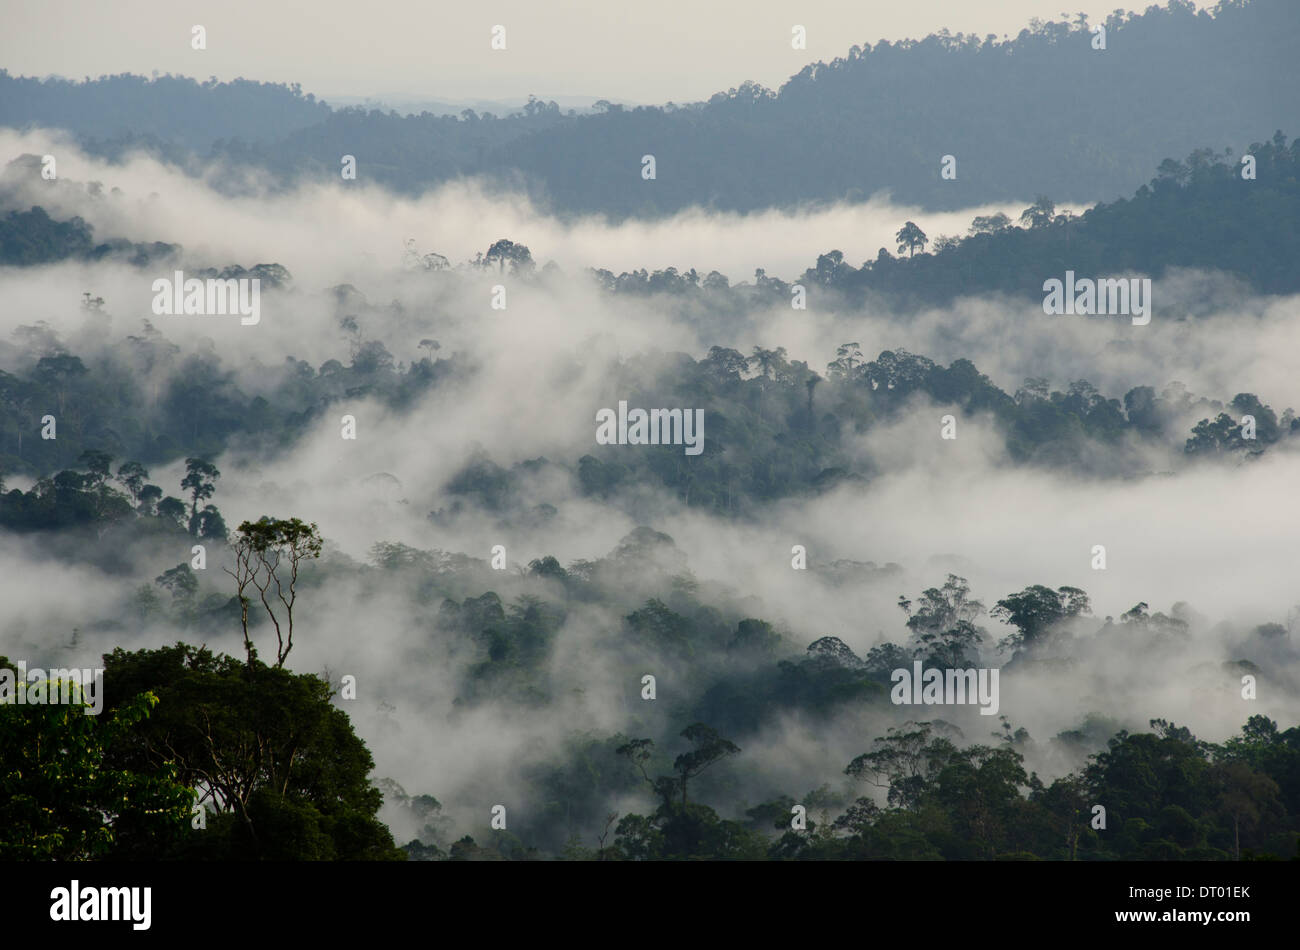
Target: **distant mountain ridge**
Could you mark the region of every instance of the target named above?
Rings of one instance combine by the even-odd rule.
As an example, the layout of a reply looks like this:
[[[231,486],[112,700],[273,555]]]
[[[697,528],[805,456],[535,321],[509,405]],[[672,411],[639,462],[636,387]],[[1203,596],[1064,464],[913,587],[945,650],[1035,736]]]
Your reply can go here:
[[[521,188],[554,213],[654,217],[694,206],[738,212],[864,198],[879,191],[932,210],[948,210],[1045,193],[1059,201],[1090,202],[1131,194],[1163,158],[1202,147],[1243,149],[1261,129],[1300,126],[1300,6],[1292,0],[1224,0],[1210,11],[1196,11],[1187,0],[1170,0],[1168,6],[1106,19],[1106,49],[1097,49],[1086,22],[1036,22],[1009,41],[943,32],[919,40],[851,48],[843,59],[809,65],[775,92],[750,82],[689,106],[602,107],[595,115],[566,114],[557,104],[532,99],[515,115],[401,115],[359,108],[333,109],[293,86],[117,76],[84,83],[23,79],[0,72],[0,125],[67,127],[97,153],[116,156],[142,144],[175,161],[218,157],[266,168],[286,184],[304,177],[337,179],[342,154],[357,156],[359,177],[409,194],[470,175]],[[656,157],[656,178],[643,181],[640,162],[647,153]],[[946,154],[956,159],[956,180],[941,179],[940,162]]]

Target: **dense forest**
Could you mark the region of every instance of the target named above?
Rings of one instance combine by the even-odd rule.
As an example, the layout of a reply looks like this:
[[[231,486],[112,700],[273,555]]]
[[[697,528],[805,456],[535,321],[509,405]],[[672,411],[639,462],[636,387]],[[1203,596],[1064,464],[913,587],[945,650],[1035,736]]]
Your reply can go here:
[[[1166,157],[1158,166],[1157,176],[1126,199],[1100,203],[1079,215],[1056,211],[1056,201],[1041,195],[1014,222],[1005,214],[975,217],[966,235],[927,235],[909,221],[900,228],[896,257],[887,247],[856,269],[838,249],[825,252],[798,279],[813,297],[818,291],[832,290],[858,303],[875,298],[900,311],[945,304],[964,294],[996,293],[1041,299],[1044,275],[1059,275],[1069,268],[1080,275],[1140,273],[1158,277],[1183,267],[1230,273],[1262,293],[1293,293],[1300,287],[1294,262],[1300,243],[1300,139],[1290,143],[1280,130],[1269,141],[1252,143],[1244,152],[1253,157],[1257,178],[1244,179],[1239,155],[1198,148],[1183,161]],[[668,270],[648,274],[644,270],[616,275],[600,269],[596,274],[606,288],[624,293],[726,291],[726,277]],[[791,285],[761,270],[744,302],[791,298]],[[1195,311],[1182,311],[1171,316],[1193,315]]]
[[[1280,129],[1269,140],[1253,142],[1242,152],[1253,160],[1252,177],[1244,178],[1239,157],[1230,149],[1220,155],[1209,148],[1197,148],[1183,160],[1164,158],[1155,177],[1129,197],[1097,204],[1080,215],[1057,212],[1054,198],[1042,195],[1014,221],[1004,214],[975,217],[966,235],[927,235],[908,222],[901,227],[897,257],[886,248],[856,269],[839,250],[827,250],[803,273],[786,282],[760,268],[753,283],[732,284],[720,273],[699,274],[694,268],[612,273],[600,267],[592,272],[601,286],[616,293],[708,295],[711,309],[735,312],[766,303],[789,301],[792,281],[798,281],[814,294],[831,290],[857,303],[872,295],[901,311],[947,303],[962,295],[994,293],[1041,298],[1043,277],[1073,269],[1081,275],[1139,272],[1158,278],[1175,269],[1206,269],[1232,274],[1262,293],[1290,293],[1300,288],[1293,263],[1300,241],[1300,138],[1289,143]],[[0,220],[0,264],[25,266],[69,259],[100,259],[115,254],[137,267],[166,266],[183,248],[158,242],[146,245],[115,238],[96,244],[92,229],[82,220],[55,221],[40,207],[8,211]],[[530,248],[504,239],[460,268],[509,266],[513,276],[539,276]],[[40,167],[36,155],[13,160],[0,178],[0,189]],[[438,272],[451,266],[444,256],[433,253],[416,258],[423,267]],[[84,186],[88,196],[100,200],[102,187],[92,181]]]
[[[134,243],[118,238],[96,244],[92,239],[92,228],[78,217],[65,221],[53,221],[43,207],[35,206],[26,211],[10,210],[0,219],[0,264],[27,266],[68,259],[97,260],[113,257],[119,258],[137,267],[144,267],[158,261],[164,261],[180,249],[157,241],[149,245]]]
[[[422,829],[400,852],[375,817],[381,792],[365,780],[374,763],[331,698],[341,686],[325,677],[290,673],[282,639],[274,666],[260,660],[253,640],[272,646],[270,619],[286,620],[280,604],[245,626],[245,644],[224,655],[185,644],[130,652],[118,649],[104,659],[107,700],[103,718],[83,717],[77,707],[0,706],[6,722],[3,856],[68,859],[94,857],[248,858],[585,859],[1225,860],[1295,858],[1300,825],[1300,729],[1252,715],[1235,738],[1213,744],[1164,719],[1133,733],[1098,715],[1046,741],[1081,764],[1048,783],[1024,769],[1025,753],[1044,742],[1003,715],[990,743],[943,719],[907,720],[865,743],[859,754],[817,785],[743,804],[736,818],[723,818],[710,801],[735,814],[745,769],[744,742],[776,718],[798,711],[812,736],[849,710],[889,709],[890,671],[915,659],[929,669],[971,662],[988,634],[977,622],[985,609],[957,575],[903,603],[911,640],[878,645],[863,659],[833,636],[801,648],[770,623],[704,601],[671,538],[641,527],[602,560],[562,566],[553,558],[536,559],[525,573],[483,589],[493,572],[484,561],[392,543],[375,545],[369,566],[327,558],[316,575],[303,574],[302,594],[314,598],[342,573],[361,571],[379,595],[406,587],[432,609],[421,623],[422,651],[469,650],[456,702],[465,711],[504,705],[542,714],[561,698],[547,659],[565,625],[587,603],[629,603],[620,633],[597,648],[613,657],[632,704],[647,665],[677,680],[665,714],[644,717],[640,735],[574,732],[561,759],[530,768],[525,777],[538,802],[510,830],[455,836],[434,794],[410,794],[390,780],[380,785]],[[1013,632],[999,644],[1006,679],[1055,665],[1067,676],[1069,655],[1120,642],[1152,658],[1177,656],[1189,638],[1185,609],[1168,616],[1138,604],[1117,619],[1093,620],[1084,590],[1033,585],[998,600],[990,615],[1007,619]],[[139,609],[167,612],[175,629],[223,641],[239,630],[239,606],[230,580],[223,625],[195,608],[199,584],[162,575]],[[315,527],[267,519],[242,526],[232,543],[270,561]],[[1262,657],[1288,641],[1285,627],[1269,624],[1239,633],[1242,652]],[[656,806],[648,812],[609,813],[607,801],[643,790]],[[817,565],[840,583],[878,583],[890,574]],[[192,826],[190,789],[200,788],[212,811],[200,832]],[[1239,655],[1222,663],[1228,674],[1269,674]],[[52,743],[73,746],[63,768],[49,770]],[[93,817],[100,811],[119,816],[107,829]],[[629,591],[659,593],[635,606]],[[320,553],[308,546],[295,555],[305,563]]]
[[[1186,648],[1195,614],[1182,604],[1166,615],[1139,602],[1117,618],[1092,619],[1088,595],[1076,587],[1035,584],[1003,597],[987,612],[960,575],[901,602],[911,639],[879,644],[861,659],[835,635],[805,644],[692,575],[671,537],[639,527],[604,558],[565,565],[548,556],[505,578],[481,558],[390,542],[375,544],[368,564],[293,542],[316,532],[293,519],[246,522],[231,532],[214,503],[222,473],[203,458],[189,458],[177,495],[165,494],[142,463],[90,449],[79,466],[0,496],[5,529],[58,538],[62,557],[123,569],[114,553],[148,544],[183,551],[194,541],[275,565],[302,556],[301,594],[307,602],[352,576],[375,598],[423,605],[411,656],[462,658],[455,705],[462,710],[516,708],[542,716],[564,693],[552,664],[565,629],[593,605],[621,614],[620,630],[599,645],[631,705],[647,668],[674,686],[664,714],[640,717],[637,733],[573,732],[559,757],[526,766],[522,780],[538,803],[506,831],[454,829],[432,789],[410,793],[391,780],[368,784],[373,761],[338,705],[339,679],[289,671],[281,608],[241,599],[234,575],[212,581],[183,560],[133,592],[117,616],[86,617],[81,635],[115,636],[156,623],[184,638],[173,647],[114,652],[104,660],[107,701],[103,718],[82,717],[74,708],[5,705],[5,858],[543,859],[1257,859],[1293,857],[1300,828],[1300,730],[1252,715],[1237,738],[1211,744],[1162,719],[1135,733],[1098,714],[1053,737],[1038,737],[1004,715],[991,743],[945,719],[911,719],[880,731],[837,775],[755,800],[745,795],[745,743],[783,717],[796,715],[812,735],[844,715],[890,713],[890,672],[918,660],[927,670],[972,663],[996,648],[1006,680],[1020,674],[1070,676],[1076,658],[1107,648],[1137,651],[1150,663],[1174,661]],[[942,367],[902,352],[859,363],[849,350],[826,382],[884,415],[914,387],[935,396],[1002,411],[1012,432],[1088,431],[1097,440],[1158,434],[1175,397],[1137,391],[1120,406],[1077,385],[1067,394],[1025,390],[1008,397],[969,367]],[[760,354],[752,380],[740,379],[745,358],[719,349],[698,364],[685,357],[669,364],[740,408],[749,382],[753,416],[774,420],[783,398],[792,432],[807,423],[800,384],[779,354]],[[1218,631],[1237,647],[1220,660],[1224,675],[1270,677],[1269,666],[1296,662],[1288,622]],[[798,487],[768,450],[754,448],[754,467],[734,491],[701,469],[685,489],[698,503],[760,499]],[[446,488],[475,506],[523,519],[511,492],[537,465],[506,473],[483,460]],[[814,559],[808,569],[832,590],[895,584],[899,566]],[[1232,421],[1216,430],[1206,416],[1185,452],[1250,452]],[[1024,768],[1025,754],[1043,742],[1079,764],[1049,782]],[[376,817],[383,791],[420,830],[399,850]],[[610,466],[587,456],[576,469],[584,492],[611,492]],[[1272,411],[1243,395],[1232,408],[1259,414],[1261,449],[1284,436]],[[610,811],[609,801],[647,794],[654,810]],[[996,644],[978,620],[986,614],[1008,623],[1013,632]],[[650,456],[632,481],[675,474]],[[72,748],[59,770],[48,769],[52,742]],[[190,790],[197,787],[210,811],[198,829]],[[51,664],[78,644],[44,644]],[[256,644],[277,649],[275,666],[260,660]],[[1107,826],[1092,825],[1096,803],[1106,808]],[[107,828],[94,817],[102,812],[118,816]]]
[[[688,505],[746,518],[765,502],[830,489],[846,479],[870,479],[874,470],[869,460],[853,462],[842,443],[848,436],[904,418],[920,395],[963,417],[991,416],[1014,463],[1110,476],[1141,475],[1149,461],[1137,450],[1144,444],[1175,447],[1190,465],[1205,457],[1255,458],[1300,433],[1300,420],[1291,406],[1279,411],[1251,393],[1237,393],[1226,401],[1200,396],[1176,385],[1134,387],[1120,397],[1103,394],[1083,379],[1060,391],[1033,377],[1008,394],[964,358],[946,367],[900,349],[867,360],[856,343],[846,343],[824,377],[778,349],[753,348],[751,356],[720,346],[698,361],[684,354],[645,357],[610,370],[614,380],[637,405],[686,401],[705,409],[710,431],[702,455],[688,464],[677,446],[656,446],[631,458],[614,446],[596,446],[579,457],[527,460],[505,469],[483,454],[472,459],[444,486],[451,495],[507,518],[526,514],[519,488],[542,468],[560,469],[588,495],[608,499],[657,484]],[[97,497],[110,476],[108,459],[119,460],[118,480],[149,464],[218,454],[230,445],[280,452],[346,397],[377,396],[399,413],[431,387],[457,376],[456,361],[422,358],[400,371],[382,343],[358,349],[348,366],[334,360],[318,369],[295,359],[276,375],[277,385],[263,394],[244,393],[214,354],[179,357],[153,327],[89,366],[69,353],[38,357],[24,376],[0,372],[0,396],[6,408],[2,462],[7,473],[52,473],[27,490],[0,494],[0,524],[19,531],[114,519],[122,509]],[[132,366],[161,356],[174,361],[167,381],[152,400],[137,382]],[[60,406],[62,426],[58,440],[35,437],[45,406]],[[65,468],[89,452],[104,456],[103,466],[86,472]],[[1255,418],[1254,437],[1243,434],[1242,418]],[[167,500],[147,494],[150,505]]]
[[[1226,0],[1200,12],[1183,0],[1106,18],[1106,49],[1094,50],[1086,19],[1034,22],[1014,38],[941,33],[919,39],[854,46],[834,62],[810,64],[775,91],[747,81],[704,102],[631,108],[611,105],[595,115],[563,114],[557,105],[532,98],[512,115],[404,116],[356,107],[333,110],[299,88],[238,80],[231,83],[122,75],[78,82],[0,75],[0,124],[22,129],[37,121],[76,132],[83,146],[112,157],[143,147],[196,172],[209,159],[263,167],[288,181],[338,179],[341,155],[356,154],[363,178],[409,193],[474,174],[512,186],[523,180],[533,198],[560,213],[655,216],[694,206],[741,212],[817,201],[862,200],[884,188],[900,201],[949,210],[1044,192],[1060,202],[1107,200],[1133,191],[1161,159],[1209,144],[1214,151],[1241,146],[1262,126],[1297,127],[1300,105],[1294,83],[1260,81],[1259,76],[1284,71],[1300,41],[1300,26],[1289,0]],[[659,171],[653,183],[640,181],[642,155],[655,154]],[[957,179],[942,180],[939,162],[947,154],[957,158]]]
[[[1181,1],[1105,19],[1105,48],[1082,14],[1010,36],[949,34],[855,47],[772,90],[747,82],[705,101],[584,112],[530,97],[517,113],[404,116],[326,104],[296,85],[128,74],[80,80],[0,75],[0,861],[1300,861],[1300,604],[1293,593],[1300,331],[1300,18],[1292,0]],[[1051,314],[1044,282],[1069,273],[1154,283],[1149,326],[1124,314]],[[225,308],[152,305],[155,282],[255,281],[264,314],[245,324]],[[601,435],[610,406],[699,420],[699,441]],[[704,265],[712,241],[748,242],[752,281]],[[82,152],[45,175],[44,143],[69,130]],[[925,233],[919,210],[961,211],[964,234]],[[358,187],[338,176],[342,155],[358,158]]]
[[[512,471],[483,456],[470,461],[448,489],[504,516],[520,514],[514,485],[538,465],[559,466],[593,497],[609,498],[626,486],[663,485],[686,504],[737,515],[773,499],[829,489],[843,480],[872,477],[870,462],[852,461],[843,450],[844,438],[901,417],[920,396],[967,417],[992,416],[1013,462],[1115,475],[1136,475],[1148,463],[1134,448],[1143,444],[1175,446],[1189,462],[1212,454],[1255,457],[1300,432],[1294,407],[1268,405],[1266,393],[1197,394],[1158,378],[1120,393],[1104,394],[1086,379],[1066,380],[1060,389],[1038,376],[1002,389],[967,358],[944,365],[901,348],[867,355],[851,340],[822,368],[789,358],[784,347],[713,345],[705,356],[646,353],[608,369],[610,384],[637,404],[686,404],[705,408],[711,431],[702,456],[687,466],[678,451],[662,446],[629,459],[610,446],[576,457],[532,460]],[[395,412],[411,411],[428,392],[474,374],[472,359],[442,352],[437,339],[409,340],[397,354],[368,331],[402,310],[400,302],[375,306],[355,286],[337,285],[324,294],[342,357],[315,366],[292,356],[260,370],[261,391],[249,392],[214,348],[183,353],[149,318],[125,339],[78,354],[47,324],[21,326],[7,348],[13,372],[0,371],[0,472],[52,476],[91,450],[143,465],[216,455],[234,444],[272,453],[289,449],[297,436],[345,401],[371,396]],[[1300,291],[1291,262],[1300,250],[1300,143],[1278,135],[1252,147],[1260,178],[1243,182],[1234,167],[1202,152],[1162,163],[1159,176],[1130,199],[1099,205],[1073,221],[1054,213],[1049,199],[1025,209],[1022,223],[976,220],[971,234],[934,253],[880,257],[855,268],[830,250],[797,279],[814,300],[850,306],[877,294],[898,312],[979,292],[1041,295],[1041,276],[1076,266],[1082,273],[1160,273],[1169,268],[1221,269],[1265,294]],[[788,305],[793,284],[759,271],[753,283],[730,284],[722,275],[670,270],[589,274],[606,295],[650,299],[713,335],[757,307]],[[511,280],[544,286],[561,276],[552,268],[537,269],[529,248],[504,239],[455,269],[436,252],[407,260],[447,299],[478,273],[509,269]],[[82,221],[55,222],[36,207],[6,220],[26,241],[6,261],[20,266],[71,256],[95,256],[95,243]],[[201,275],[260,278],[268,289],[292,287],[292,274],[276,264],[202,269]],[[0,524],[39,528],[43,507],[12,492],[0,499]],[[55,441],[30,437],[49,406],[60,407],[60,437]],[[105,320],[111,302],[82,300],[87,328]],[[1255,439],[1244,438],[1239,425],[1247,414],[1257,421]]]

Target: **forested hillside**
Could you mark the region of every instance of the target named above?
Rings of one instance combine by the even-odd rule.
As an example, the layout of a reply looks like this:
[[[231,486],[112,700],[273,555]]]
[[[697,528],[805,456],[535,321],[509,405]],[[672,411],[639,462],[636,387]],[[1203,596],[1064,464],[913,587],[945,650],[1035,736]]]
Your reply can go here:
[[[1300,138],[1300,9],[1294,0],[1171,1],[1161,8],[1029,25],[1015,36],[939,34],[860,46],[803,69],[774,91],[744,81],[704,102],[569,112],[522,92],[516,114],[403,115],[331,106],[293,84],[122,74],[81,81],[0,74],[0,808],[0,861],[37,861],[75,885],[80,861],[192,883],[195,863],[309,861],[1025,861],[1091,863],[1087,878],[1057,866],[1038,875],[1047,900],[977,869],[1003,903],[1111,911],[1100,864],[1161,861],[1222,863],[1194,882],[1236,882],[1226,863],[1300,861],[1300,602],[1295,583],[1300,467]],[[149,74],[150,35],[129,33],[119,62]],[[802,64],[782,27],[753,63]],[[609,46],[654,43],[621,26],[635,8],[610,13]],[[210,64],[254,64],[263,47],[229,45]],[[255,915],[261,893],[235,868],[240,908]],[[490,102],[484,77],[466,76],[462,94]],[[67,42],[101,42],[70,16]],[[409,863],[358,874],[427,873]],[[355,49],[372,68],[391,51]],[[908,891],[936,907],[931,883]]]
[[[131,146],[145,147],[178,162],[213,158],[265,167],[285,181],[337,179],[341,155],[356,155],[365,178],[410,194],[467,176],[481,176],[511,187],[522,181],[532,196],[558,213],[657,216],[694,206],[740,211],[842,200],[859,201],[886,188],[896,200],[947,210],[1045,192],[1060,202],[1108,200],[1132,192],[1161,159],[1202,147],[1239,149],[1262,127],[1300,127],[1300,94],[1294,84],[1267,80],[1291,62],[1300,43],[1300,21],[1290,0],[1223,0],[1207,11],[1173,0],[1140,13],[1114,13],[1105,21],[1106,49],[1094,49],[1086,20],[1035,22],[1014,37],[937,34],[914,40],[858,45],[845,36],[843,58],[809,65],[775,91],[741,79],[706,102],[609,109],[597,115],[563,114],[557,105],[531,99],[512,115],[402,116],[355,108],[332,110],[300,89],[241,80],[226,84],[167,77],[114,76],[81,83],[0,75],[0,124],[21,128],[37,125],[67,128],[101,155],[120,156]],[[656,156],[658,171],[653,183],[639,179],[643,154]],[[956,180],[940,178],[940,161],[945,154],[957,158]]]

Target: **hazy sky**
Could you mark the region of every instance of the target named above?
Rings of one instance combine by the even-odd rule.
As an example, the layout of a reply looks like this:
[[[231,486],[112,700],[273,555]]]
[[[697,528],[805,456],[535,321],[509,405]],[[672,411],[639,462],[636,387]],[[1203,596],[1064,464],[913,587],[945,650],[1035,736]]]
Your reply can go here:
[[[1015,35],[1033,18],[1060,18],[1063,7],[1099,20],[1124,3],[1113,0],[925,0],[850,2],[843,0],[713,0],[707,3],[679,0],[607,4],[561,0],[543,4],[510,0],[450,4],[413,0],[287,2],[283,0],[224,0],[220,4],[167,0],[0,0],[0,66],[15,74],[77,78],[127,72],[297,82],[318,95],[379,95],[446,99],[593,96],[642,102],[695,101],[750,79],[775,87],[809,62],[842,56],[852,45],[922,36],[937,30]],[[496,23],[506,26],[507,50],[490,49],[490,31]],[[194,23],[207,28],[207,50],[194,51],[189,41]],[[807,29],[807,50],[791,49],[791,28],[796,23]]]

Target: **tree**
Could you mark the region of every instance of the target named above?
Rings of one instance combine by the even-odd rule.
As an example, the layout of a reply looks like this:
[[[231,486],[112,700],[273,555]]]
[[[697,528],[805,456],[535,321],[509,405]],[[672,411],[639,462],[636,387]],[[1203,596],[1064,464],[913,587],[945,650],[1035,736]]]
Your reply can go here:
[[[213,496],[215,489],[215,480],[221,476],[219,470],[207,460],[199,458],[186,458],[187,473],[181,483],[181,487],[190,491],[191,501],[188,531],[197,537],[201,525],[199,515],[198,503]]]
[[[90,477],[87,487],[93,490],[98,490],[110,476],[111,471],[110,467],[113,456],[106,452],[95,450],[84,450],[79,457],[79,463],[87,469]]]
[[[510,264],[512,274],[526,273],[533,270],[535,266],[530,250],[525,246],[503,238],[493,243],[484,256],[484,263],[489,265],[495,261],[498,266],[499,272],[503,272],[507,264]]]
[[[704,723],[694,723],[683,730],[679,735],[694,744],[695,749],[677,756],[672,767],[679,774],[675,777],[663,776],[652,780],[646,766],[654,754],[654,741],[648,738],[634,739],[616,748],[616,754],[627,758],[637,769],[643,779],[660,798],[666,808],[670,808],[677,789],[681,791],[681,807],[684,811],[688,806],[687,787],[689,782],[722,758],[739,753],[740,749]]]
[[[712,857],[717,858],[760,857],[763,845],[761,839],[734,822],[722,821],[712,809],[688,801],[688,783],[718,760],[740,752],[736,746],[703,723],[694,723],[679,734],[693,743],[694,749],[677,757],[673,766],[676,776],[664,775],[652,779],[646,766],[653,756],[653,740],[635,738],[615,750],[632,762],[661,803],[651,818],[630,814],[623,817],[616,830],[617,854],[635,860]],[[681,794],[680,804],[674,801],[678,789]]]
[[[254,860],[350,860],[403,859],[386,828],[376,817],[384,795],[367,779],[375,764],[364,743],[355,734],[346,714],[331,703],[331,686],[321,678],[256,663],[250,667],[205,649],[177,643],[174,647],[128,652],[118,649],[105,657],[106,710],[112,710],[127,697],[146,690],[159,697],[154,717],[114,743],[108,759],[114,767],[143,771],[171,763],[181,784],[195,790],[186,800],[187,811],[194,793],[211,812],[206,829],[167,853],[145,852],[126,856]]]
[[[888,674],[897,669],[902,668],[908,664],[912,658],[907,650],[891,642],[886,642],[871,648],[862,662],[864,668],[874,673]]]
[[[1067,210],[1055,216],[1052,223],[1064,225],[1067,248],[1069,243],[1071,229],[1069,225],[1078,217],[1074,212]]]
[[[888,790],[888,804],[908,809],[917,808],[932,779],[955,749],[948,740],[933,737],[931,723],[908,721],[900,727],[891,727],[885,736],[874,739],[872,750],[856,757],[844,770],[847,775]]]
[[[913,256],[915,249],[919,246],[923,251],[928,239],[924,232],[913,221],[908,221],[896,234],[895,238],[900,255],[905,249],[909,252],[909,257]]]
[[[852,266],[844,262],[842,251],[835,249],[823,254],[819,255],[815,264],[815,268],[810,275],[819,283],[825,285],[833,285],[840,281],[846,274],[853,271]]]
[[[357,347],[353,355],[352,369],[360,373],[386,372],[392,369],[393,363],[393,356],[380,340],[370,340]]]
[[[815,373],[813,373],[806,379],[804,384],[807,391],[807,410],[810,423],[813,417],[814,390],[823,381],[822,377]]]
[[[205,540],[226,541],[228,536],[228,530],[225,522],[218,509],[212,505],[207,505],[199,514],[199,526],[198,537]]]
[[[952,752],[934,778],[934,801],[943,807],[964,845],[962,850],[972,857],[978,856],[991,859],[1006,849],[1008,828],[1019,826],[1023,802],[1019,790],[1030,781],[1022,768],[1023,757],[1012,748],[976,745]]]
[[[753,618],[747,618],[738,622],[736,632],[727,646],[729,650],[752,651],[771,654],[781,645],[781,636],[768,622]]]
[[[237,594],[241,607],[241,618],[247,661],[251,669],[258,657],[248,632],[248,606],[251,599],[244,593],[250,585],[257,590],[262,604],[275,629],[277,638],[277,669],[282,667],[292,647],[297,582],[302,561],[319,558],[323,545],[316,523],[307,524],[296,518],[281,520],[263,516],[258,522],[241,522],[234,547],[236,569],[222,568],[235,579]]]
[[[710,272],[704,278],[701,285],[705,290],[724,291],[730,288],[729,280],[726,276],[715,270]]]
[[[427,349],[429,354],[428,358],[432,361],[433,355],[435,351],[440,349],[441,347],[440,343],[436,340],[426,338],[421,340],[419,343],[419,347]]]
[[[859,342],[851,342],[842,344],[836,348],[836,360],[827,365],[827,374],[830,378],[849,380],[854,379],[854,368],[865,364],[866,360],[862,353]]]
[[[1009,217],[1005,214],[1000,212],[989,216],[978,216],[974,218],[969,229],[969,234],[973,235],[980,234],[993,234],[1007,229],[1011,223]]]
[[[761,376],[766,379],[776,375],[779,379],[782,369],[788,369],[785,359],[787,350],[783,347],[778,347],[773,350],[755,346],[748,360],[750,366],[759,368]]]
[[[33,374],[37,381],[55,391],[60,417],[66,412],[68,391],[79,379],[86,376],[88,372],[80,358],[64,353],[42,357],[38,362]]]
[[[1157,168],[1156,182],[1165,181],[1171,181],[1176,185],[1180,187],[1186,184],[1190,177],[1190,170],[1179,161],[1171,158],[1165,158]]]
[[[1080,837],[1088,832],[1089,803],[1085,784],[1079,776],[1072,774],[1056,779],[1049,787],[1033,792],[1033,799],[1045,808],[1054,824],[1055,831],[1060,834],[1066,852],[1070,861],[1076,860]]]
[[[1218,764],[1215,769],[1215,777],[1220,789],[1219,811],[1232,820],[1234,860],[1241,861],[1241,831],[1244,826],[1248,832],[1256,829],[1263,820],[1286,814],[1278,799],[1280,790],[1278,784],[1267,775],[1256,771],[1244,761],[1234,760]]]
[[[354,359],[361,344],[361,330],[355,315],[346,315],[338,320],[339,327],[344,333],[349,345],[350,357]]]
[[[674,770],[678,772],[684,810],[687,805],[687,784],[711,765],[730,755],[738,754],[740,749],[731,742],[722,737],[713,729],[702,723],[693,723],[679,734],[695,745],[695,749],[678,756],[674,762]]]
[[[131,496],[133,503],[138,506],[141,499],[141,493],[149,476],[148,470],[138,461],[126,461],[118,469],[116,478],[127,490]]]
[[[170,592],[174,602],[189,606],[197,595],[199,584],[188,562],[183,562],[175,567],[169,569],[155,579],[155,583]]]
[[[448,269],[450,265],[448,259],[444,256],[435,252],[420,255],[414,238],[408,238],[404,246],[404,257],[403,264],[406,269],[418,269],[438,271]]]
[[[1122,730],[1108,740],[1108,750],[1097,753],[1083,773],[1094,801],[1105,802],[1109,815],[1141,819],[1148,824],[1155,824],[1165,806],[1176,806],[1194,814],[1204,812],[1212,801],[1213,791],[1206,774],[1209,767],[1205,759],[1204,746],[1186,729],[1161,720],[1152,720],[1153,733],[1130,734]]]
[[[90,495],[94,522],[111,522],[130,515],[131,507],[121,493],[112,488],[108,481],[111,476],[111,463],[113,456],[109,453],[97,450],[84,450],[78,461],[87,468],[87,473],[81,477],[76,489]],[[65,477],[74,473],[60,473],[54,478],[57,484],[63,477],[66,484],[70,484]]]
[[[159,701],[157,696],[146,691],[126,697],[105,715],[87,715],[84,704],[0,704],[0,860],[76,861],[111,855],[127,838],[141,839],[154,848],[182,833],[189,815],[194,793],[179,780],[176,768],[163,759],[144,768],[126,767],[112,759],[109,749],[148,717]],[[2,656],[0,666],[16,674],[16,668]]]
[[[965,664],[985,636],[984,630],[973,623],[984,611],[982,603],[969,597],[970,587],[964,578],[949,574],[942,588],[931,588],[924,591],[913,613],[910,601],[900,598],[899,605],[909,616],[906,626],[911,630],[914,656],[947,667],[959,667]]]
[[[146,516],[155,514],[155,507],[163,497],[163,492],[160,486],[148,484],[140,488],[138,508],[141,514]],[[181,505],[182,517],[184,510],[183,503],[177,503]]]
[[[1078,588],[1062,587],[1055,591],[1041,585],[1032,585],[1021,592],[999,600],[990,613],[992,617],[1006,621],[1018,629],[998,643],[1000,649],[1035,646],[1054,625],[1065,619],[1091,613],[1089,600],[1085,592]]]
[[[1034,203],[1023,211],[1019,219],[1021,224],[1027,224],[1034,229],[1047,226],[1051,224],[1055,214],[1055,203],[1048,197],[1041,195],[1036,197]]]
[[[168,496],[158,503],[157,515],[165,521],[174,523],[178,527],[184,527],[186,512],[186,507],[182,501],[171,496]]]
[[[749,362],[742,354],[734,349],[714,345],[710,349],[708,354],[700,364],[705,367],[711,376],[721,382],[739,381],[741,374],[748,368]]]
[[[647,772],[646,764],[652,758],[654,743],[652,739],[645,738],[631,740],[615,749],[616,754],[627,758],[639,772],[644,780],[653,787],[654,783]]]

